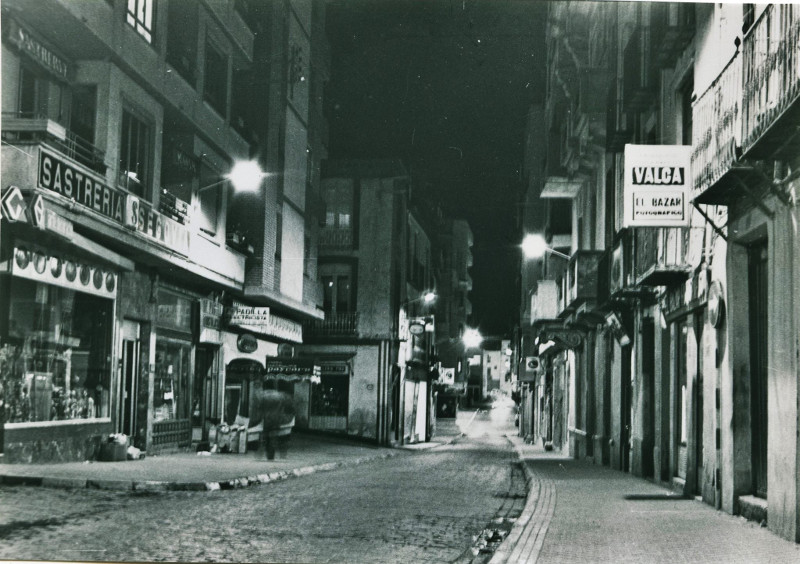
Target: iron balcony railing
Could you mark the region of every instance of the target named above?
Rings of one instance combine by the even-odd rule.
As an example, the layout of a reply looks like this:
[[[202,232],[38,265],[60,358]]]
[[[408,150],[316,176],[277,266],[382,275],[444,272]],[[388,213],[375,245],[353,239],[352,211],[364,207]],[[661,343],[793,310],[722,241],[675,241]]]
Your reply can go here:
[[[16,112],[2,112],[2,139],[10,144],[21,143],[37,143],[41,142],[47,145],[95,172],[104,175],[107,169],[104,152],[98,149],[90,142],[45,116],[30,113]]]
[[[637,284],[648,286],[664,286],[683,281],[688,277],[689,268],[684,255],[684,229],[679,227],[670,227],[666,228],[644,228],[635,230],[635,247],[634,276]]]
[[[319,236],[319,243],[320,247],[337,248],[352,248],[353,244],[353,230],[350,228],[338,228],[324,227],[320,229]]]
[[[692,111],[693,131],[692,173],[693,177],[693,198],[696,199],[717,183],[725,174],[731,170],[737,158],[737,152],[741,145],[742,60],[737,52],[706,91],[702,93],[694,103]]]
[[[744,38],[742,49],[744,90],[742,120],[743,132],[743,149],[745,153],[755,145],[767,131],[786,111],[800,100],[800,6],[789,4],[771,4],[765,9]]]
[[[326,312],[324,320],[314,320],[306,321],[304,325],[304,334],[309,337],[319,337],[352,336],[357,335],[358,331],[358,322],[359,316],[358,312],[331,313]]]

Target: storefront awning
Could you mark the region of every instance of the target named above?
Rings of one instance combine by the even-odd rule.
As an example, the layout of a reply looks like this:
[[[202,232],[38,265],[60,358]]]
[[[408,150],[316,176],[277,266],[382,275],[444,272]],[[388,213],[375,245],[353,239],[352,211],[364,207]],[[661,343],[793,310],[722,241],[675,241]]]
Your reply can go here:
[[[264,374],[266,379],[274,380],[299,381],[310,381],[313,383],[320,383],[321,367],[315,363],[313,359],[306,359],[288,358],[282,359],[278,358],[276,359],[267,359]]]

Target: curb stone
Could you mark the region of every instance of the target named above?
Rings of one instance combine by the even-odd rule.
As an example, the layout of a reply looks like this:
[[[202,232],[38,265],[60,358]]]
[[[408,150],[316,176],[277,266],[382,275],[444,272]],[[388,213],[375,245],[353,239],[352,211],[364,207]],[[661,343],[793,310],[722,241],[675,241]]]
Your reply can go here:
[[[84,478],[28,476],[24,475],[0,475],[0,485],[19,485],[71,489],[88,489],[145,492],[155,493],[173,491],[208,491],[229,490],[280,481],[324,471],[328,471],[343,467],[358,465],[372,461],[383,460],[397,456],[398,453],[392,452],[369,457],[361,457],[348,461],[336,461],[301,467],[296,469],[234,478],[218,481],[180,482],[149,480],[119,480]]]
[[[518,445],[512,443],[516,454],[523,467],[526,478],[527,496],[526,502],[522,512],[509,533],[496,550],[488,564],[506,564],[514,551],[531,519],[536,510],[539,496],[535,494],[534,489],[537,479],[533,472],[528,466]]]

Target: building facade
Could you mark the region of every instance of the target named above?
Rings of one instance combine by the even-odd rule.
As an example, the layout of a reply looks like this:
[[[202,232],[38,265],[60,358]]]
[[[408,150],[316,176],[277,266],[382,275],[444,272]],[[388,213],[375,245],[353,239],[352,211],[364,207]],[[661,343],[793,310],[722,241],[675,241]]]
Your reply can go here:
[[[274,211],[272,184],[259,181],[256,195],[239,195],[228,176],[236,161],[259,157],[263,168],[275,164],[261,155],[259,139],[277,126],[260,124],[249,114],[257,88],[254,77],[264,56],[255,39],[266,18],[255,17],[247,2],[74,2],[56,0],[38,3],[8,2],[3,5],[2,167],[4,208],[0,257],[0,345],[2,349],[3,461],[92,460],[108,433],[125,433],[135,445],[151,453],[184,448],[206,439],[210,427],[247,412],[246,392],[265,372],[252,369],[251,359],[264,367],[267,357],[278,357],[280,345],[302,342],[301,319],[322,316],[316,307],[315,273],[304,266],[316,248],[312,235],[305,234],[305,206],[294,205],[282,230],[271,229],[288,253],[303,257],[272,287],[251,274],[263,271],[263,256],[277,254],[251,238],[238,210],[239,198],[255,198]],[[320,145],[295,132],[282,146],[292,163],[272,172],[314,171],[307,148]],[[286,6],[293,17],[280,20],[288,27],[302,27],[304,33],[282,29],[297,44],[314,31],[312,4],[301,2]],[[308,56],[299,71],[286,50],[282,51],[285,88],[296,75],[313,76]],[[316,182],[305,176],[283,192],[296,200]]]
[[[434,277],[432,232],[424,214],[415,211],[410,198],[412,180],[399,160],[331,160],[324,163],[322,198],[326,209],[324,225],[321,230],[319,270],[323,288],[324,321],[309,323],[305,329],[307,338],[301,353],[322,367],[322,382],[312,406],[309,424],[312,429],[343,433],[376,441],[381,444],[401,444],[428,440],[433,432],[435,413],[432,407],[432,381],[437,378],[431,369],[434,349],[437,305],[427,303],[424,297],[427,292],[438,291]]]
[[[794,54],[800,41],[797,7],[788,5],[569,3],[552,4],[548,21],[548,90],[544,113],[546,166],[534,194],[552,211],[554,193],[571,201],[571,243],[566,272],[555,284],[555,309],[544,317],[531,312],[529,335],[540,340],[536,352],[543,360],[543,379],[562,364],[566,389],[559,408],[567,414],[564,441],[572,455],[668,483],[685,495],[696,495],[724,511],[766,521],[775,534],[800,541],[800,493],[798,489],[798,374],[797,279],[799,251],[795,225],[798,153],[795,134],[800,78]],[[649,185],[663,192],[640,202],[634,197]],[[533,295],[550,300],[540,282]],[[545,234],[553,215],[538,224]],[[605,102],[587,93],[608,92]]]

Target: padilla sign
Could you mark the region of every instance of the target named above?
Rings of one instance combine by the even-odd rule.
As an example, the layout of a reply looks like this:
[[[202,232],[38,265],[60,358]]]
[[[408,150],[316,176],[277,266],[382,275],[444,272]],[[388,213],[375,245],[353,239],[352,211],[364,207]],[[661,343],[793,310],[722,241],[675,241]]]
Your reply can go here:
[[[691,145],[636,145],[626,144],[624,152],[624,184],[623,227],[681,227],[688,226],[689,218],[689,203],[688,196],[691,179],[690,169],[691,159]]]

